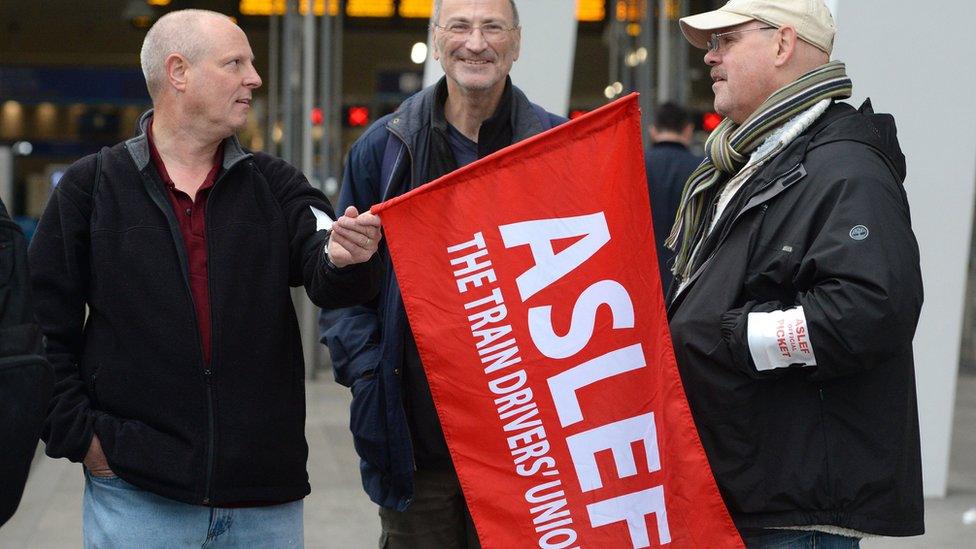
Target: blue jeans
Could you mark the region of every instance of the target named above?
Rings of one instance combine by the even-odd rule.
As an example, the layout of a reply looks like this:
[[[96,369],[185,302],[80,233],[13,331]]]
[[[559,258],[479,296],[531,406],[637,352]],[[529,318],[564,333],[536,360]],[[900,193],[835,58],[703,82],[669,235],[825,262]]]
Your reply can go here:
[[[161,548],[166,547],[235,548],[240,547],[255,548],[303,547],[303,504],[301,500],[274,506],[226,509],[192,505],[171,500],[136,487],[117,477],[94,477],[85,469],[86,481],[83,502],[83,535],[85,549],[120,548]]]
[[[859,543],[860,539],[815,531],[785,530],[768,529],[748,531],[740,533],[747,549],[856,549],[860,547]]]

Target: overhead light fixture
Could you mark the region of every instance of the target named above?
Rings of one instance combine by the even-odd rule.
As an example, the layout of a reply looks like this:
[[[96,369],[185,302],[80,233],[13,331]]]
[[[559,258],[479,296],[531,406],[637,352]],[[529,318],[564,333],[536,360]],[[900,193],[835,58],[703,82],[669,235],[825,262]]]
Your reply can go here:
[[[18,141],[13,144],[11,148],[14,155],[21,156],[28,156],[32,154],[33,150],[33,145],[28,141]]]
[[[418,64],[423,64],[427,57],[428,51],[428,47],[426,43],[422,42],[417,42],[412,47],[410,56],[413,63]]]
[[[137,29],[146,29],[150,27],[156,15],[154,9],[143,0],[129,0],[121,15],[123,19],[129,22]]]

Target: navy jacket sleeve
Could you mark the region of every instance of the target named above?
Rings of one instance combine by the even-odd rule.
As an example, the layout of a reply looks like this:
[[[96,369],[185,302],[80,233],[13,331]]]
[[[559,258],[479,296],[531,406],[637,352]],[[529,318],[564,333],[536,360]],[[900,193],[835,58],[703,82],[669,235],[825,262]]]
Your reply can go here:
[[[375,300],[362,305],[329,311],[323,311],[320,315],[320,340],[329,347],[336,381],[350,388],[356,380],[375,371],[380,359],[380,321]],[[352,148],[346,160],[338,207],[344,209],[351,204],[361,211],[380,201],[380,176],[382,159],[387,133],[378,125],[362,136]],[[386,257],[385,239],[375,257]]]
[[[83,337],[89,281],[90,221],[95,172],[95,155],[77,161],[67,170],[45,209],[29,249],[31,280],[36,315],[47,340],[48,358],[54,370],[56,382],[42,433],[48,455],[55,458],[64,457],[76,462],[83,461],[93,435],[94,412],[79,366],[83,345]]]

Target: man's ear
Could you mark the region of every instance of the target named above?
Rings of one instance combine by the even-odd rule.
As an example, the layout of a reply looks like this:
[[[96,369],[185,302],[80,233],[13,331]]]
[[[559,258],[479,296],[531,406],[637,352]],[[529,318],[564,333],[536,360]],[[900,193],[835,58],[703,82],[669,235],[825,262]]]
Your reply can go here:
[[[435,61],[439,61],[441,57],[440,45],[439,40],[437,36],[437,30],[433,29],[431,32],[431,56]]]
[[[513,61],[518,61],[520,53],[521,37],[521,28],[519,27],[512,31],[514,40],[513,47],[513,51],[514,55],[513,57]]]
[[[189,68],[189,64],[185,57],[177,53],[173,53],[167,57],[164,63],[166,74],[166,83],[180,92],[185,91],[187,83],[187,71]]]
[[[777,51],[775,65],[779,67],[786,65],[792,58],[796,50],[798,37],[795,28],[787,25],[780,28],[777,32]]]

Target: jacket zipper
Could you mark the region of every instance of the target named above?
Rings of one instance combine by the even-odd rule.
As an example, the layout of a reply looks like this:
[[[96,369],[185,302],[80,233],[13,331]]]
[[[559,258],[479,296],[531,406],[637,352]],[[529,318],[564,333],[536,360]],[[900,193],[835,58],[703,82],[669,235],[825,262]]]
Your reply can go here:
[[[397,376],[398,382],[401,386],[401,395],[399,402],[402,415],[404,419],[404,424],[410,444],[410,456],[413,472],[418,470],[415,456],[413,452],[415,445],[411,430],[409,424],[406,419],[406,414],[405,407],[402,396],[402,384],[401,368],[396,368],[393,375]],[[412,171],[415,165],[412,151],[403,136],[388,126],[388,130],[401,141],[410,161],[410,167],[411,173],[408,174],[411,181],[410,187],[413,188]],[[398,155],[390,172],[390,178],[381,198],[384,201],[389,199],[389,194],[392,187],[393,178],[402,159],[402,155]],[[401,314],[403,322],[407,322],[404,310]]]
[[[204,495],[201,503],[208,506],[211,501],[211,489],[213,472],[214,452],[214,423],[213,400],[211,380],[211,370],[207,368],[203,355],[203,348],[199,333],[199,322],[194,311],[192,318],[200,359],[200,364],[204,377],[207,400],[208,419],[207,466]],[[185,250],[185,243],[183,243],[184,248],[181,255],[179,248],[177,252],[183,262],[184,286],[186,294],[192,307],[195,302],[190,288],[188,271],[189,265],[189,259],[182,260]],[[162,195],[156,201],[158,206],[164,213],[173,212],[174,216],[177,215],[167,197]],[[159,184],[156,188],[164,187],[163,183],[150,176],[149,178],[153,184]],[[171,223],[171,231],[174,229],[172,222],[176,222],[175,229],[178,231],[178,221],[166,216]],[[178,244],[183,241],[181,232],[178,243],[174,234],[174,243]]]
[[[210,369],[204,369],[204,373],[207,397],[208,419],[208,438],[207,473],[205,487],[204,497],[202,501],[203,505],[209,505],[211,501],[212,480],[214,467],[215,451],[215,422],[213,400],[212,373]]]
[[[410,172],[408,176],[410,180],[410,189],[407,190],[413,189],[413,175],[412,170],[416,165],[413,157],[413,153],[408,144],[406,139],[399,133],[392,128],[387,126],[388,131],[394,135],[403,143],[403,147],[406,151],[410,162]],[[390,172],[390,181],[388,181],[385,189],[381,189],[383,196],[380,197],[381,201],[385,201],[389,199],[390,190],[392,187],[392,180],[394,176],[402,158],[402,155],[398,155]]]
[[[212,498],[212,485],[214,472],[215,452],[215,419],[213,387],[213,364],[214,356],[213,335],[213,306],[211,298],[214,294],[213,287],[213,279],[208,273],[207,281],[208,285],[208,305],[210,309],[211,331],[211,364],[207,364],[203,355],[203,348],[199,333],[199,319],[197,319],[197,337],[206,389],[208,418],[207,469],[203,505],[210,505]],[[204,232],[207,237],[207,261],[210,266],[211,247],[212,243],[209,234],[210,217],[208,213],[210,204],[216,193],[218,186],[223,180],[236,163],[217,178],[210,190],[204,212],[205,218]]]
[[[673,311],[673,305],[678,302],[678,298],[686,292],[714,257],[722,246],[735,225],[742,216],[753,209],[761,206],[764,212],[768,207],[768,202],[784,190],[806,175],[801,162],[780,175],[776,177],[755,191],[743,209],[737,213],[735,217],[727,226],[719,241],[714,248],[709,256],[692,276],[682,290],[676,292],[666,310],[669,317]],[[789,182],[780,190],[767,197],[763,197],[760,201],[752,204],[752,200],[759,196],[776,183]],[[801,175],[794,181],[788,180],[798,173]]]
[[[204,377],[207,400],[208,417],[207,470],[204,494],[201,504],[210,505],[212,498],[212,481],[215,457],[215,418],[213,400],[212,371],[204,361],[202,341],[199,335],[199,323],[194,310],[193,321],[201,362]],[[171,233],[175,230],[179,233],[178,222],[175,218],[176,214],[168,198],[158,190],[166,186],[154,177],[151,170],[144,168],[150,184],[147,189],[151,198],[170,223]],[[183,268],[184,282],[184,287],[191,306],[194,303],[189,281],[188,266],[189,259],[185,257],[185,247],[182,254],[178,246],[177,252]],[[223,173],[218,177],[210,191],[211,195],[208,199],[208,203],[218,185],[234,167],[250,158],[250,155],[245,155],[226,168]],[[211,284],[208,275],[208,292],[213,295]],[[208,238],[207,253],[209,263],[210,249],[210,241]],[[174,243],[178,242],[176,234],[172,234]],[[212,303],[211,305],[211,319],[213,318]],[[182,242],[182,232],[178,239]],[[205,234],[207,229],[205,224]]]

